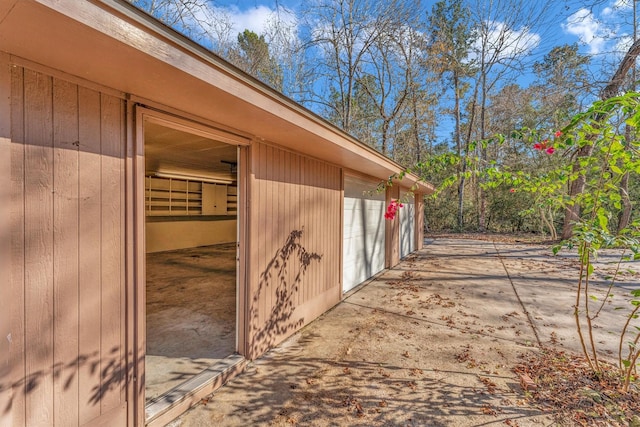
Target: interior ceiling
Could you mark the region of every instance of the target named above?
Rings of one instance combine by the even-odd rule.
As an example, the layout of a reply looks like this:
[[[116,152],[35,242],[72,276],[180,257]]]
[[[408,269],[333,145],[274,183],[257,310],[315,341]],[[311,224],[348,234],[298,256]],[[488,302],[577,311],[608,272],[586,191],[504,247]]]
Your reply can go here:
[[[236,181],[237,167],[232,165],[237,163],[237,146],[221,142],[201,136],[188,133],[153,123],[147,122],[144,129],[145,143],[145,166],[147,174],[166,173],[196,178],[204,178],[232,180]]]

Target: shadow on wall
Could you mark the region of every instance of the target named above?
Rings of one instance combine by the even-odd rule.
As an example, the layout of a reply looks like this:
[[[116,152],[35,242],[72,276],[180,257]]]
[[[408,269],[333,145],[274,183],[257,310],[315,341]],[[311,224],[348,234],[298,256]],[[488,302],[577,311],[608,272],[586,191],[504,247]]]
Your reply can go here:
[[[85,396],[80,396],[80,405],[84,403],[90,406],[100,406],[103,397],[110,393],[124,391],[126,387],[126,379],[133,374],[134,364],[132,354],[129,353],[130,363],[126,363],[122,358],[122,352],[120,347],[114,347],[108,352],[109,356],[101,358],[99,352],[85,355],[81,355],[67,363],[57,363],[48,370],[40,370],[13,382],[0,382],[0,393],[10,392],[10,396],[7,400],[5,407],[0,409],[6,414],[10,412],[15,399],[19,396],[26,397],[33,393],[50,378],[63,384],[62,390],[65,391],[78,386],[81,374],[89,375],[91,379],[100,378],[92,387],[89,394]],[[144,355],[137,361],[140,362],[144,360]]]
[[[252,298],[252,304],[249,312],[251,341],[249,355],[253,359],[259,356],[271,348],[289,333],[296,330],[304,324],[304,317],[294,320],[293,316],[298,298],[299,286],[309,266],[314,262],[318,262],[322,259],[322,255],[316,253],[308,252],[299,242],[303,234],[303,229],[291,231],[284,246],[277,250],[274,256],[268,263],[265,269],[260,275],[259,285]],[[261,316],[261,306],[266,314]]]

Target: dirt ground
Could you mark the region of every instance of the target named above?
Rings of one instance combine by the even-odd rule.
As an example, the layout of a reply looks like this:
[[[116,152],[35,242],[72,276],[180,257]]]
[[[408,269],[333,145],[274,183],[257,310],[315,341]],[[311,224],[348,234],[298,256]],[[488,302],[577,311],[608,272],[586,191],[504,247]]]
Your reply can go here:
[[[493,425],[524,426],[555,426],[552,411],[538,409],[526,400],[518,376],[513,370],[523,357],[539,351],[542,346],[554,346],[578,352],[573,316],[574,282],[578,267],[574,253],[553,258],[548,246],[485,240],[430,238],[423,249],[353,292],[340,304],[262,358],[251,363],[245,372],[171,424],[175,427],[213,426],[485,426]],[[615,303],[606,306],[596,325],[597,338],[604,357],[612,357],[617,349],[616,334],[626,318],[614,308],[628,299],[629,290],[640,288],[639,266],[635,263],[634,270],[626,270],[621,283],[613,290]],[[600,260],[601,271],[613,270],[612,257],[603,256]],[[605,288],[595,286],[594,294],[604,294]],[[607,273],[602,271],[599,277],[604,280]]]

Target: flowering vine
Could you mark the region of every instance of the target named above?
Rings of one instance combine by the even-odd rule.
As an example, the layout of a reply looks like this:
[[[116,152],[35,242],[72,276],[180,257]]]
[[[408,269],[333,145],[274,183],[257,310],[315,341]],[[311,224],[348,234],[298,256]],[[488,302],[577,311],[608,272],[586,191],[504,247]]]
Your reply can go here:
[[[385,215],[384,214],[385,219],[389,220],[393,220],[395,218],[397,211],[397,209],[403,207],[403,204],[398,201],[400,200],[392,200],[388,206]]]
[[[556,150],[556,148],[551,145],[549,139],[545,139],[542,141],[534,144],[533,147],[536,150],[540,151],[544,151],[549,155],[553,154]],[[556,131],[554,135],[556,139],[561,137],[562,135],[562,131]]]
[[[576,333],[586,360],[596,375],[601,374],[600,357],[595,321],[615,296],[612,291],[629,262],[640,261],[640,219],[631,217],[622,227],[620,214],[624,212],[622,183],[626,176],[636,176],[640,171],[640,112],[640,93],[629,92],[621,96],[594,103],[588,110],[575,116],[562,131],[556,131],[551,138],[538,139],[538,132],[525,129],[512,133],[534,149],[551,155],[558,151],[564,155],[552,163],[557,167],[532,173],[504,168],[492,167],[487,172],[489,176],[488,188],[504,185],[510,193],[518,192],[527,193],[533,196],[542,220],[556,240],[553,212],[565,212],[569,206],[579,206],[578,217],[570,223],[572,237],[553,247],[554,255],[564,248],[577,250],[580,265],[576,279],[575,302],[571,307],[576,325]],[[620,321],[625,324],[616,332],[618,341],[618,366],[624,381],[622,391],[628,391],[638,377],[637,373],[640,364],[640,290],[633,290],[626,311]],[[593,296],[593,278],[596,267],[594,262],[600,250],[607,248],[619,248],[614,274],[606,273],[604,297]],[[583,188],[575,192],[567,192],[577,180],[583,181]],[[578,156],[581,150],[588,154]]]

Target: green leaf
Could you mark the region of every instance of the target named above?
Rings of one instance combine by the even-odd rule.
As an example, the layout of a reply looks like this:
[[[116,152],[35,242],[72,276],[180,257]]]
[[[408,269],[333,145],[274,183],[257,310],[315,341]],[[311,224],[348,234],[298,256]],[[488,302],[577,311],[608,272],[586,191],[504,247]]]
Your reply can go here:
[[[600,208],[599,210],[598,208],[597,216],[599,224],[601,229],[606,230],[608,225],[608,219],[605,213],[604,209]]]
[[[597,301],[598,300],[597,296],[593,295],[592,294],[589,298],[593,300],[593,301]]]
[[[621,175],[624,173],[617,165],[610,165],[610,169],[615,173]]]

